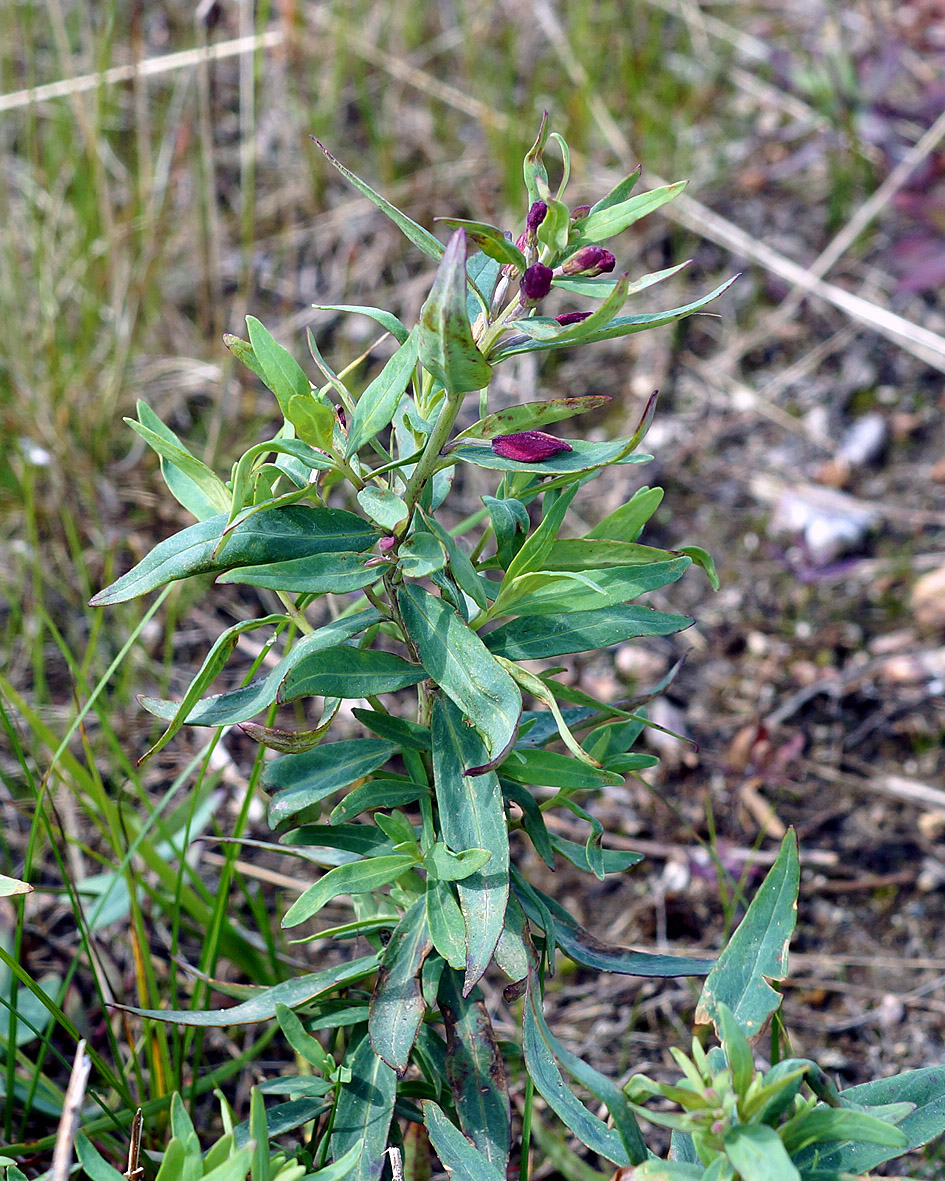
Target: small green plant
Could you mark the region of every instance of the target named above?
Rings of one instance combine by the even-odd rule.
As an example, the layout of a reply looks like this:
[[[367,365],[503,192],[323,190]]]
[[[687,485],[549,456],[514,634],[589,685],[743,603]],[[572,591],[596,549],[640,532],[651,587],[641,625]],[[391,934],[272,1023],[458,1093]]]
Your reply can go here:
[[[780,1097],[811,1072],[754,1079],[734,1023],[752,1035],[772,1009],[751,999],[774,973],[766,958],[735,936],[719,964],[602,944],[514,865],[511,841],[527,841],[550,869],[561,859],[599,879],[637,864],[639,855],[610,849],[586,798],[657,761],[632,749],[647,722],[642,708],[600,701],[529,665],[642,637],[672,634],[692,622],[634,601],[679,579],[695,561],[715,580],[711,559],[697,546],[669,552],[638,540],[663,493],[646,486],[582,536],[570,536],[567,513],[582,487],[611,468],[647,461],[639,449],[655,409],[653,396],[632,436],[598,442],[558,438],[543,428],[600,407],[608,398],[578,395],[506,407],[489,402],[492,371],[511,356],[594,343],[663,325],[700,310],[728,286],[668,312],[623,314],[625,300],[680,268],[632,279],[602,244],[678,194],[681,183],[634,196],[634,173],[590,207],[569,208],[563,198],[569,175],[568,145],[543,122],[524,163],[526,225],[517,240],[488,223],[443,219],[452,236],[445,246],[327,154],[328,159],[438,265],[432,288],[413,328],[382,308],[337,306],[373,318],[397,349],[368,385],[330,367],[309,333],[317,384],[255,318],[248,318],[248,341],[228,336],[227,345],[273,391],[284,421],[272,439],[251,446],[222,481],[143,403],[132,427],[157,451],[168,488],[198,522],[169,538],[92,601],[112,605],[198,574],[275,593],[279,608],[232,626],[217,638],[181,701],[142,699],[167,728],[151,751],[161,749],[183,725],[240,728],[281,757],[256,763],[275,840],[257,844],[295,856],[304,872],[319,868],[281,919],[283,928],[316,945],[320,967],[269,987],[214,985],[240,1002],[217,1010],[129,1008],[149,1020],[199,1028],[276,1022],[300,1066],[296,1074],[265,1081],[253,1098],[246,1145],[224,1115],[226,1135],[203,1157],[178,1099],[160,1177],[188,1158],[186,1176],[379,1180],[402,1144],[405,1177],[423,1177],[430,1148],[460,1181],[502,1181],[513,1164],[526,1179],[534,1092],[587,1148],[620,1169],[651,1168],[636,1117],[645,1083],[624,1090],[562,1046],[544,1020],[542,995],[559,951],[590,970],[660,977],[710,974],[703,999],[720,1003],[728,1066],[701,1055],[690,1073],[680,1134],[723,1163],[704,1175],[723,1178],[733,1127],[765,1128],[788,1153],[783,1127],[758,1118],[757,1094]],[[208,694],[241,635],[253,629],[282,646],[276,665],[229,692]],[[506,977],[509,1002],[521,999],[521,1039],[499,1046],[478,983],[492,966]],[[450,506],[453,480],[471,465],[494,474],[494,487],[474,514],[460,520]],[[788,844],[753,906],[792,907],[796,849]],[[307,729],[290,732],[274,725],[279,704],[321,702]],[[566,841],[544,822],[553,809],[565,809],[585,828],[583,842]],[[365,702],[353,711],[362,733],[329,741],[330,730],[345,699]],[[589,309],[546,315],[540,309],[553,290],[593,301]],[[296,1132],[300,1146],[295,1161],[270,1156],[268,1137]],[[350,898],[351,919],[319,928],[323,907]],[[521,1123],[513,1121],[507,1072],[525,1080]],[[561,155],[561,180],[552,190],[543,156],[550,140]],[[566,1084],[561,1068],[610,1113],[603,1119]],[[263,1093],[284,1097],[266,1113]],[[342,954],[358,938],[366,954]],[[736,1134],[750,1147],[757,1132]]]

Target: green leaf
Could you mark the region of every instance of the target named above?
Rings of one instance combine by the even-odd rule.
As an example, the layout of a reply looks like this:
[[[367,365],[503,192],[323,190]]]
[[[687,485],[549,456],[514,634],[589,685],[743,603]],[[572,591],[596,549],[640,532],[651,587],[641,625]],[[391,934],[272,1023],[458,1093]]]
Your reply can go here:
[[[577,484],[558,494],[552,503],[545,502],[546,510],[539,527],[527,538],[510,564],[502,583],[497,602],[502,599],[503,591],[516,578],[533,571],[542,569],[566,514],[578,490]]]
[[[608,786],[623,786],[624,779],[622,775],[596,768],[569,755],[540,749],[516,750],[516,758],[504,761],[501,770],[502,776],[520,783],[534,786],[553,787],[568,791],[593,790]]]
[[[637,491],[631,499],[606,516],[590,532],[585,535],[587,539],[595,539],[634,542],[661,502],[664,494],[663,489],[646,487]]]
[[[491,858],[491,853],[484,849],[467,849],[455,854],[442,842],[435,842],[424,858],[424,867],[427,871],[428,877],[440,881],[455,881],[462,880],[481,869]]]
[[[391,808],[414,802],[422,797],[429,795],[429,790],[425,785],[393,779],[371,779],[351,790],[330,814],[329,820],[330,824],[339,824],[350,820],[364,812],[380,808]]]
[[[641,636],[669,635],[691,626],[693,620],[688,616],[665,613],[649,607],[620,603],[597,610],[581,611],[513,619],[484,636],[485,645],[494,653],[516,661],[547,658],[576,652],[595,651]]]
[[[604,873],[621,873],[644,860],[642,854],[625,850],[600,849],[601,867]],[[590,873],[594,872],[588,860],[586,845],[571,841],[556,835],[550,838],[554,849],[559,852],[572,864],[584,872]]]
[[[735,1091],[740,1097],[746,1095],[754,1073],[754,1063],[751,1047],[741,1028],[730,1009],[720,1001],[717,1008],[722,1047],[732,1073],[732,1084]]]
[[[564,202],[551,197],[549,191],[542,194],[547,207],[546,215],[537,228],[537,236],[539,243],[548,247],[556,257],[567,250],[571,225],[569,208]]]
[[[431,258],[438,261],[444,253],[444,248],[436,238],[399,210],[383,197],[372,189],[369,185],[340,163],[316,137],[311,137],[331,164],[357,189],[392,220],[410,241]]]
[[[341,304],[313,304],[312,307],[317,310],[353,313],[369,317],[377,322],[401,344],[407,340],[409,333],[407,329],[399,319],[392,313],[386,310],[368,306]]]
[[[115,1007],[142,1017],[182,1025],[204,1027],[226,1027],[256,1023],[274,1018],[278,1003],[294,1009],[323,994],[373,974],[379,961],[379,955],[373,954],[355,960],[348,964],[335,966],[313,973],[297,977],[260,991],[242,1003],[225,1009],[199,1010],[142,1009],[114,1002]]]
[[[434,947],[439,954],[454,969],[463,971],[466,961],[465,938],[465,926],[461,910],[452,891],[446,882],[428,878],[426,892],[427,921]]]
[[[641,175],[643,165],[638,165],[627,177],[623,179],[593,205],[589,211],[589,215],[597,213],[623,203],[627,200]],[[578,228],[582,228],[585,218],[575,223]]]
[[[271,829],[304,809],[366,776],[387,762],[398,750],[394,744],[378,739],[356,739],[323,744],[305,753],[290,755],[268,764],[263,775],[262,783],[276,792],[269,805],[269,820]]]
[[[548,122],[548,112],[544,111],[542,116],[539,131],[535,141],[523,159],[523,172],[529,203],[534,203],[541,196],[543,191],[547,190],[548,176],[543,160],[543,152],[546,145],[550,130]]]
[[[300,1058],[314,1066],[325,1078],[326,1090],[318,1092],[323,1095],[331,1087],[327,1080],[335,1068],[335,1061],[316,1038],[305,1030],[301,1020],[293,1010],[281,1003],[276,1006],[276,1019],[291,1048]]]
[[[326,825],[322,824],[306,824],[300,828],[284,833],[279,842],[289,848],[295,847],[302,848],[321,847],[353,853],[360,857],[371,856],[381,851],[390,849],[390,844],[385,834],[371,825],[355,824]]]
[[[617,317],[607,325],[582,338],[580,344],[587,344],[628,335],[673,322],[700,310],[724,292],[735,280],[735,276],[692,303],[663,312]],[[562,341],[555,339],[542,341],[530,339],[526,336],[505,338],[491,354],[491,359],[494,363],[515,354],[537,351],[543,351],[575,343],[567,338]]]
[[[545,460],[528,463],[506,458],[494,453],[489,446],[467,444],[456,448],[448,454],[450,459],[460,459],[480,467],[494,470],[527,472],[535,476],[550,474],[572,474],[614,464],[635,464],[649,461],[652,457],[641,453],[625,454],[626,440],[595,442],[573,439],[568,441],[572,451],[563,451]]]
[[[329,698],[324,700],[324,706],[319,723],[314,728],[304,731],[291,731],[276,727],[271,727],[251,722],[243,722],[239,724],[242,731],[253,740],[267,748],[283,754],[299,754],[310,750],[319,744],[334,722],[342,701],[337,698]]]
[[[463,996],[456,973],[447,971],[441,977],[439,999],[447,1040],[447,1074],[461,1128],[477,1150],[504,1176],[510,1153],[510,1106],[505,1068],[486,1007],[481,999],[474,1000]]]
[[[450,571],[458,587],[475,602],[480,609],[486,609],[487,601],[480,577],[469,557],[456,541],[432,516],[422,512],[422,520],[444,547]]]
[[[376,541],[377,533],[369,522],[345,510],[293,505],[284,508],[261,510],[233,529],[222,552],[215,554],[227,524],[227,517],[222,514],[194,524],[160,543],[130,571],[92,598],[91,606],[112,605],[152,591],[169,582],[200,574],[216,574],[241,566],[258,565],[322,553],[366,550]]]
[[[545,824],[543,814],[535,798],[527,788],[511,779],[505,777],[504,773],[509,765],[509,760],[503,766],[503,775],[500,779],[501,788],[504,796],[519,807],[522,812],[521,826],[546,865],[553,870],[555,866],[553,846]]]
[[[639,566],[586,571],[582,576],[569,576],[564,573],[536,573],[524,575],[509,588],[505,600],[498,609],[494,604],[490,614],[541,615],[556,615],[570,602],[576,612],[605,608],[634,599],[639,595],[673,583],[689,568],[691,561],[687,556],[668,561]]]
[[[406,749],[420,751],[428,751],[431,747],[431,738],[430,729],[415,722],[375,711],[356,707],[352,711],[354,716],[360,723],[379,736],[394,742]]]
[[[352,457],[366,444],[389,425],[414,372],[417,360],[417,335],[413,332],[390,358],[381,371],[371,382],[359,397],[348,429],[347,458]]]
[[[427,673],[468,718],[483,737],[490,759],[499,758],[513,741],[521,709],[521,695],[512,678],[500,667],[476,633],[472,631],[452,608],[416,584],[408,584],[398,591],[398,601],[404,622]],[[454,849],[477,845],[475,841],[458,844],[451,840]]]
[[[223,726],[247,720],[274,702],[281,684],[289,671],[314,651],[334,647],[381,620],[381,614],[372,608],[336,620],[301,638],[267,675],[237,690],[206,698],[192,707],[185,720],[188,725]],[[142,697],[138,699],[145,709],[165,721],[172,721],[180,707],[178,702]]]
[[[397,1071],[402,1072],[406,1069],[426,1008],[419,981],[419,975],[424,960],[433,947],[426,919],[426,906],[424,898],[419,898],[409,909],[391,935],[383,954],[370,1007],[369,1034],[375,1053]]]
[[[297,394],[311,398],[311,383],[295,359],[283,346],[279,345],[259,320],[247,315],[246,320],[248,332],[254,355],[262,371],[263,380],[276,397],[285,419],[290,419],[289,406],[291,398]]]
[[[101,1157],[97,1150],[84,1133],[80,1130],[75,1136],[75,1149],[78,1160],[90,1181],[125,1181],[126,1174],[121,1173]],[[8,1169],[8,1181],[11,1173]]]
[[[908,1151],[920,1148],[945,1132],[945,1073],[941,1066],[934,1066],[872,1081],[845,1089],[839,1093],[844,1106],[874,1109],[888,1104],[912,1102],[916,1109],[898,1122],[898,1127],[908,1138]],[[824,1170],[834,1169],[859,1175],[865,1174],[882,1163],[903,1154],[903,1148],[890,1148],[861,1140],[853,1141],[847,1139],[835,1145],[801,1150],[794,1161],[803,1171],[813,1165],[816,1151],[816,1168]]]
[[[616,287],[617,281],[612,279],[582,276],[553,278],[553,286],[572,293],[592,298],[606,299]],[[639,293],[660,282],[677,274],[691,264],[689,259],[682,263],[640,276],[628,283],[626,290],[627,296]]]
[[[283,561],[270,562],[263,565],[244,566],[222,573],[217,580],[220,584],[238,584],[251,585],[288,593],[304,593],[313,595],[350,593],[371,585],[383,576],[384,571],[369,554],[349,552],[312,555]]]
[[[420,682],[427,674],[423,669],[390,652],[343,646],[312,653],[293,667],[286,675],[280,686],[277,699],[281,703],[305,696],[361,698],[398,690]]]
[[[620,1166],[628,1166],[633,1163],[621,1136],[585,1107],[565,1084],[557,1065],[552,1047],[554,1043],[542,1014],[540,994],[532,972],[530,972],[524,1013],[522,1034],[526,1068],[540,1094],[574,1135],[594,1152]]]
[[[32,892],[33,887],[26,882],[3,875],[0,875],[0,897],[8,897],[16,895],[26,894]]]
[[[429,295],[421,310],[417,333],[419,359],[424,368],[440,383],[451,397],[488,386],[493,369],[481,354],[472,336],[466,305],[466,245],[464,232],[458,229],[449,240]]]
[[[573,254],[583,246],[599,243],[617,235],[641,218],[654,211],[677,196],[686,186],[687,182],[683,181],[660,187],[627,199],[596,207],[578,224],[579,236],[569,243],[569,253]]]
[[[456,884],[466,929],[466,974],[464,990],[466,995],[487,969],[503,926],[508,893],[509,851],[507,826],[497,776],[490,771],[471,777],[464,775],[464,767],[484,761],[484,748],[475,731],[466,725],[460,710],[450,701],[437,697],[433,711],[433,765],[438,806],[443,836],[449,846],[455,849],[478,848],[488,850],[492,856],[485,867]]]
[[[179,503],[200,520],[222,512],[229,513],[231,506],[231,495],[224,484],[208,466],[194,456],[173,431],[168,428],[143,399],[136,403],[138,421],[123,419],[159,454],[162,474],[168,487]]]
[[[313,916],[328,902],[342,894],[355,894],[372,892],[393,882],[416,863],[413,855],[393,854],[379,856],[341,865],[329,871],[313,885],[307,888],[288,910],[283,918],[281,926],[286,929],[296,926]]]
[[[226,332],[223,336],[223,343],[243,365],[252,371],[264,384],[266,380],[264,369],[256,357],[251,344],[232,334]]]
[[[554,924],[555,939],[562,951],[577,963],[596,970],[634,976],[669,978],[706,975],[713,966],[713,960],[649,953],[603,943],[576,922],[569,912],[548,896],[533,887],[530,894],[515,891],[527,916],[545,930],[544,920],[536,904],[536,899],[544,906]]]
[[[909,1147],[909,1138],[903,1130],[893,1124],[866,1112],[825,1106],[817,1106],[811,1110],[802,1112],[793,1117],[778,1129],[779,1135],[786,1149],[792,1156],[805,1147],[826,1141],[860,1141],[905,1150]]]
[[[357,493],[358,502],[368,517],[384,529],[392,532],[408,515],[408,508],[404,501],[389,489],[378,488],[368,485]]]
[[[583,395],[526,403],[508,408],[489,414],[458,434],[455,439],[476,438],[491,439],[498,435],[514,433],[546,425],[597,409],[612,402],[612,398],[607,395]]]
[[[679,552],[690,557],[696,565],[700,566],[705,572],[713,590],[718,591],[721,584],[714,561],[709,553],[700,546],[685,546],[680,548]]]
[[[293,394],[289,400],[287,418],[292,424],[299,439],[311,446],[325,450],[330,450],[332,446],[337,417],[331,406],[318,400],[310,394]]]
[[[413,578],[422,578],[443,569],[447,562],[446,550],[439,538],[428,532],[415,531],[398,549],[398,564],[404,575]]]
[[[767,981],[784,979],[788,971],[788,947],[797,919],[797,898],[800,875],[796,835],[791,829],[782,843],[777,859],[753,899],[745,916],[707,978],[695,1014],[695,1024],[719,1023],[719,1002],[726,1004],[749,1039],[759,1032],[767,1019],[780,1005],[781,997]]]
[[[543,569],[550,571],[570,570],[575,571],[610,568],[619,566],[640,565],[661,561],[667,561],[679,556],[682,551],[670,551],[630,542],[582,538],[578,539],[557,539],[544,558]]]
[[[765,1125],[737,1125],[726,1134],[724,1142],[725,1152],[730,1162],[742,1177],[750,1178],[754,1181],[801,1181],[801,1175],[792,1162],[776,1130]]]
[[[424,1122],[432,1144],[441,1162],[454,1181],[505,1181],[506,1174],[495,1167],[447,1118],[437,1104],[430,1100],[421,1100],[424,1117]]]
[[[341,1089],[335,1112],[330,1144],[332,1156],[336,1162],[357,1147],[361,1147],[361,1154],[355,1170],[346,1176],[346,1181],[378,1181],[387,1158],[387,1143],[397,1090],[397,1073],[374,1053],[369,1037],[365,1034],[347,1053],[344,1064],[350,1071],[350,1081]]]
[[[455,230],[462,229],[468,239],[474,242],[484,254],[503,265],[510,265],[522,271],[526,268],[526,262],[523,253],[496,227],[483,222],[452,218],[436,217],[433,222],[447,226]]]

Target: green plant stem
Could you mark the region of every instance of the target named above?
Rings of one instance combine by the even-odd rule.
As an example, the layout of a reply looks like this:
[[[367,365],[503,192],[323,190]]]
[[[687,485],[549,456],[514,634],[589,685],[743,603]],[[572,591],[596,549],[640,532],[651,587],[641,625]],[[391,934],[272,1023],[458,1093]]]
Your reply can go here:
[[[534,1098],[534,1083],[530,1074],[526,1074],[522,1114],[522,1125],[519,1168],[519,1181],[528,1181],[532,1114]]]

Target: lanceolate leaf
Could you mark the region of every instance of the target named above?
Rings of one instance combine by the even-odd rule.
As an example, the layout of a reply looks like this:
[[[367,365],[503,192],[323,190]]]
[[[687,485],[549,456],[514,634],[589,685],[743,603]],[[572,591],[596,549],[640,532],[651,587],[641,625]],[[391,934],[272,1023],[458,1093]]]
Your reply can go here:
[[[594,651],[641,636],[673,634],[690,626],[693,621],[687,616],[661,612],[649,607],[620,603],[598,610],[580,611],[514,619],[497,628],[484,637],[485,645],[494,653],[516,661],[546,658],[575,652]]]
[[[498,435],[514,433],[546,425],[597,409],[613,401],[608,395],[584,395],[527,403],[506,408],[488,415],[457,435],[456,439],[463,439],[468,437],[490,439]]]
[[[380,614],[372,608],[336,620],[301,638],[267,675],[242,688],[203,699],[191,709],[184,722],[191,725],[223,726],[247,720],[274,703],[280,685],[290,670],[312,653],[327,648],[334,647],[381,620]],[[178,702],[142,697],[139,701],[149,712],[166,721],[172,721],[180,707]]]
[[[139,421],[124,419],[160,456],[162,474],[171,491],[184,506],[201,520],[222,512],[230,513],[231,495],[223,483],[208,466],[194,456],[143,400],[139,400],[136,407]]]
[[[399,319],[392,313],[386,310],[368,306],[341,304],[313,304],[313,309],[325,311],[343,312],[363,315],[375,320],[401,344],[407,340],[409,333],[407,329]]]
[[[679,552],[665,550],[630,542],[581,538],[577,539],[558,539],[550,548],[544,559],[543,568],[550,571],[571,570],[589,570],[631,565],[639,565],[668,560],[680,556]]]
[[[939,1065],[871,1081],[845,1089],[839,1093],[842,1103],[868,1109],[901,1102],[915,1103],[915,1109],[896,1125],[908,1138],[908,1149],[914,1150],[928,1143],[945,1132],[945,1070]],[[817,1168],[864,1175],[883,1162],[901,1155],[904,1149],[863,1142],[851,1142],[847,1140],[835,1145],[818,1146],[800,1150],[795,1161],[802,1169],[812,1167],[816,1150]]]
[[[402,1072],[406,1070],[413,1045],[422,1022],[426,1006],[421,991],[419,976],[423,962],[432,947],[426,916],[425,898],[419,898],[410,908],[391,935],[383,954],[370,1007],[369,1034],[375,1053],[397,1071]]]
[[[388,761],[397,750],[395,745],[380,739],[356,739],[323,744],[303,754],[287,756],[267,765],[262,782],[276,793],[270,804],[269,819],[273,828],[299,811],[368,775]]]
[[[383,573],[369,555],[349,552],[317,554],[306,557],[243,567],[225,572],[218,577],[217,582],[245,584],[291,593],[305,593],[319,595],[329,593],[341,594],[359,590],[379,580]]]
[[[499,611],[493,606],[493,613],[524,615],[555,615],[569,602],[578,611],[588,611],[625,603],[641,594],[670,584],[682,576],[692,562],[687,556],[642,566],[621,567],[587,571],[569,576],[566,572],[525,574],[509,587]]]
[[[263,380],[275,395],[284,416],[289,419],[289,402],[294,395],[311,396],[311,387],[308,377],[288,351],[277,343],[260,321],[248,315],[246,321],[253,352],[262,372]]]
[[[484,1001],[463,997],[456,974],[448,971],[440,978],[439,999],[447,1036],[447,1073],[461,1127],[476,1148],[503,1176],[510,1156],[510,1107],[505,1068]]]
[[[544,920],[532,896],[545,907],[554,923],[554,934],[559,947],[574,961],[592,969],[626,975],[665,978],[706,975],[713,968],[713,960],[649,953],[603,943],[583,928],[561,905],[532,887],[532,895],[516,890],[516,894],[530,920],[543,927]]]
[[[718,1021],[718,1002],[726,1003],[748,1038],[758,1033],[771,1013],[780,1005],[781,997],[767,981],[784,979],[788,970],[788,945],[796,923],[799,882],[799,866],[796,835],[792,828],[784,839],[778,857],[752,901],[742,921],[707,978],[696,1011],[695,1020],[698,1025]]]
[[[341,1088],[332,1127],[331,1154],[336,1161],[357,1145],[363,1145],[361,1156],[355,1169],[346,1175],[345,1181],[378,1181],[387,1158],[387,1143],[397,1090],[397,1073],[375,1053],[366,1033],[347,1054],[344,1065],[350,1070],[350,1081]]]
[[[419,357],[424,368],[440,383],[451,397],[487,386],[493,369],[481,354],[472,336],[466,305],[466,245],[464,232],[460,229],[453,234],[446,248],[429,295],[421,310],[417,334]]]
[[[425,897],[429,930],[435,949],[451,967],[459,971],[464,970],[466,957],[465,942],[465,925],[461,910],[452,891],[447,883],[428,878]]]
[[[663,498],[663,490],[659,488],[641,488],[631,499],[609,514],[586,535],[586,539],[606,539],[627,542],[634,542],[646,523],[657,509]]]
[[[700,310],[720,295],[735,281],[733,277],[696,301],[664,312],[617,317],[604,327],[596,330],[581,339],[580,344],[586,344],[632,334],[673,322]],[[524,336],[508,338],[491,355],[494,362],[519,353],[537,351],[543,351],[573,343],[569,340],[534,340]]]
[[[424,1122],[434,1149],[453,1181],[505,1181],[506,1172],[496,1168],[447,1118],[437,1104],[430,1100],[422,1100]]]
[[[507,826],[497,776],[492,771],[471,777],[464,775],[464,768],[484,761],[484,749],[475,731],[466,725],[462,713],[452,702],[439,698],[433,706],[433,765],[438,806],[444,839],[452,849],[480,848],[490,851],[491,857],[485,868],[456,883],[460,904],[466,926],[466,978],[463,992],[467,994],[487,969],[503,926],[508,892],[509,851]]]
[[[415,863],[414,858],[408,854],[383,855],[341,865],[331,870],[310,887],[296,900],[283,917],[281,926],[286,929],[296,926],[317,913],[326,903],[343,894],[356,894],[372,892],[392,883]]]
[[[427,675],[424,669],[408,662],[393,653],[371,649],[362,649],[345,645],[311,654],[292,668],[281,684],[277,698],[281,703],[305,696],[317,696],[351,698],[362,698],[382,693],[393,692],[420,682]]]
[[[504,265],[510,265],[524,271],[526,265],[524,257],[518,247],[506,238],[502,231],[491,225],[482,222],[451,218],[438,218],[433,219],[436,223],[465,231],[466,237],[475,243],[484,254]]]
[[[350,424],[346,455],[350,457],[389,425],[414,371],[417,359],[417,333],[412,333],[387,362],[384,367],[363,392],[357,402],[352,420]]]
[[[507,760],[501,767],[502,776],[524,784],[535,786],[555,787],[567,790],[592,790],[607,786],[623,786],[623,776],[596,768],[565,754],[544,750],[522,750],[516,752],[516,758]]]
[[[481,467],[497,470],[528,472],[535,476],[547,474],[572,474],[615,463],[632,464],[650,461],[652,457],[641,453],[625,454],[626,440],[615,440],[603,442],[590,442],[583,440],[569,439],[570,451],[560,452],[548,459],[535,462],[527,462],[506,458],[493,452],[490,446],[465,444],[450,452],[449,459],[457,458]]]
[[[325,993],[375,973],[380,956],[373,954],[355,960],[348,964],[336,966],[289,980],[269,988],[262,989],[249,999],[231,1008],[208,1010],[151,1010],[115,1003],[114,1007],[145,1017],[164,1022],[203,1027],[224,1027],[257,1023],[274,1018],[277,1004],[284,1004],[292,1010]]]
[[[476,633],[472,631],[452,608],[416,584],[408,584],[399,591],[398,600],[404,621],[426,671],[475,726],[484,739],[489,758],[497,758],[507,749],[514,737],[521,709],[521,695],[512,678],[499,666]],[[450,841],[453,848],[475,847],[475,841],[458,845]]]
[[[579,225],[579,236],[568,245],[572,253],[586,245],[602,242],[620,233],[635,222],[674,198],[685,188],[685,181],[660,187],[625,200],[595,208]]]
[[[347,180],[393,221],[409,240],[431,258],[439,261],[445,249],[438,240],[426,230],[404,214],[338,161],[318,139],[311,137],[329,161]]]
[[[333,810],[329,818],[331,824],[339,824],[352,819],[366,811],[379,808],[391,808],[414,802],[418,799],[429,795],[429,790],[425,785],[393,779],[372,779],[349,791],[342,800]]]
[[[344,510],[294,505],[284,508],[259,511],[231,531],[226,545],[216,558],[214,553],[227,525],[227,515],[221,514],[190,526],[157,545],[139,564],[90,600],[93,606],[111,605],[149,592],[169,582],[199,574],[216,574],[232,568],[324,553],[366,550],[376,541],[377,533],[368,521]]]
[[[620,1166],[628,1166],[639,1161],[632,1161],[621,1136],[585,1107],[566,1085],[555,1061],[550,1035],[541,1012],[541,994],[533,975],[530,971],[523,1022],[523,1044],[526,1067],[538,1091],[571,1132],[593,1151]]]

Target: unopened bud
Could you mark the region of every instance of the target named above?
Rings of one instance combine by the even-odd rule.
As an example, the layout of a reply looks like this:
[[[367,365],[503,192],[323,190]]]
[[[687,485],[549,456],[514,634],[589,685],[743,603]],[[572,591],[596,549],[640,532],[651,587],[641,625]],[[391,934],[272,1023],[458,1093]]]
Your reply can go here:
[[[589,214],[591,206],[587,204],[573,207],[570,212],[570,217],[572,221],[581,220]]]
[[[553,269],[541,263],[536,263],[526,269],[522,277],[520,287],[523,302],[534,303],[545,297],[551,289],[553,273]]]
[[[533,430],[498,436],[492,439],[491,446],[494,453],[501,457],[525,463],[531,463],[543,461],[561,452],[573,450],[570,444],[542,431]]]
[[[569,325],[581,322],[589,317],[592,313],[588,311],[579,311],[559,314],[555,318],[556,322],[563,326]]]
[[[590,245],[580,249],[570,258],[563,263],[560,269],[563,275],[593,277],[613,271],[615,267],[615,258],[611,252],[598,245]]]
[[[547,213],[547,206],[545,202],[541,200],[536,200],[531,206],[527,215],[526,222],[526,233],[533,234],[544,220]]]

